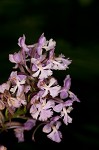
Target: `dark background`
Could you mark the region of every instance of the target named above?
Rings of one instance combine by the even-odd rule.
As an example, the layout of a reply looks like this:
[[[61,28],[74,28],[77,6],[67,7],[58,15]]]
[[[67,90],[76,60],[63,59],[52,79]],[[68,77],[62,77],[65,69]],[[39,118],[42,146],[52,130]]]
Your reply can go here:
[[[73,123],[62,127],[61,130],[63,134],[63,141],[59,144],[55,143],[45,137],[47,136],[41,132],[41,127],[37,132],[35,137],[37,142],[31,142],[31,133],[26,133],[25,137],[27,141],[18,144],[12,132],[10,131],[6,133],[5,132],[0,134],[0,144],[3,144],[8,147],[8,150],[18,149],[19,150],[23,149],[25,150],[29,149],[31,150],[40,146],[40,148],[50,148],[52,149],[55,145],[55,148],[61,148],[63,147],[67,149],[82,149],[84,150],[90,148],[99,149],[99,115],[98,111],[99,107],[99,84],[98,80],[99,76],[99,1],[93,0],[49,0],[51,1],[43,0],[0,0],[0,85],[7,80],[12,69],[13,65],[9,62],[8,57],[9,53],[18,52],[19,48],[17,44],[17,39],[25,33],[26,39],[26,43],[31,44],[37,42],[40,35],[44,32],[47,39],[53,38],[57,42],[56,49],[56,54],[63,53],[67,57],[69,57],[72,61],[72,63],[67,71],[59,71],[57,77],[57,71],[55,74],[56,78],[59,80],[60,84],[64,78],[66,74],[70,74],[72,79],[72,84],[71,89],[80,99],[81,103],[74,103],[74,109],[71,114],[73,118]]]

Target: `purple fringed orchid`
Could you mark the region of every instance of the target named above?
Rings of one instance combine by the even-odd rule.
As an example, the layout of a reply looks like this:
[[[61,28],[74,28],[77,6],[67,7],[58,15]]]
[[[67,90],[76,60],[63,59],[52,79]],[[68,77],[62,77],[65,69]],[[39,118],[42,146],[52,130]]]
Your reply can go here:
[[[55,57],[54,49],[52,49],[49,53],[49,58],[47,62],[49,64],[51,64],[51,69],[54,70],[66,70],[68,67],[69,64],[70,66],[71,60],[68,59],[70,58],[65,59],[65,56],[61,54],[61,55],[58,56],[60,57]]]
[[[8,80],[7,82],[0,85],[0,93],[4,93],[5,90],[9,90],[10,86],[10,82]]]
[[[32,129],[36,124],[36,120],[32,119],[28,119],[24,124],[23,128],[25,128],[23,129],[28,131]]]
[[[67,75],[64,81],[64,84],[60,92],[60,98],[62,99],[66,99],[68,97],[72,99],[74,101],[80,102],[76,95],[72,92],[70,91],[71,81],[70,75]]]
[[[13,72],[12,72],[9,79],[11,82],[13,86],[10,90],[13,94],[16,92],[17,89],[17,96],[19,96],[22,92],[24,88],[24,85],[26,81],[26,75],[17,75],[17,71]]]
[[[68,94],[71,84],[71,79],[69,75],[67,75],[64,81],[64,84],[60,92],[60,98],[62,99],[66,99],[67,98],[69,93]]]
[[[47,78],[52,75],[52,71],[49,69],[51,69],[51,65],[49,64],[45,65],[45,66],[41,63],[39,59],[33,58],[32,57],[31,62],[32,64],[33,62],[32,71],[34,71],[33,75],[31,76],[35,77],[39,77],[39,79],[42,79]]]
[[[47,121],[47,119],[51,117],[53,114],[53,112],[51,108],[53,108],[55,104],[52,100],[50,100],[46,102],[46,99],[41,100],[43,101],[36,103],[38,102],[34,102],[30,109],[30,112],[33,118],[36,119],[37,119],[41,121]]]
[[[24,142],[24,132],[23,128],[18,128],[14,129],[14,131],[15,135],[18,140],[18,142]]]
[[[18,140],[18,142],[24,142],[24,131],[28,131],[32,129],[36,124],[36,120],[30,119],[29,119],[23,124],[24,125],[19,128],[20,127],[18,127],[14,129],[14,131],[15,135]]]
[[[54,79],[56,78],[52,78],[49,80],[49,84],[47,85],[43,80],[39,80],[38,84],[37,84],[40,89],[41,89],[43,93],[42,97],[44,97],[49,93],[53,98],[57,96],[58,95],[61,88],[62,87],[57,84],[57,80]]]
[[[54,141],[58,143],[61,142],[62,134],[59,130],[58,132],[59,127],[61,126],[61,122],[57,120],[60,118],[58,116],[51,119],[51,122],[50,122],[43,127],[43,132],[48,133],[50,133],[46,136],[49,138]]]
[[[26,39],[24,35],[18,39],[18,45],[20,48],[19,52],[15,52],[14,54],[9,54],[9,61],[15,64],[15,67],[12,68],[17,70],[11,72],[7,82],[0,85],[0,129],[2,130],[9,129],[13,129],[15,135],[19,142],[24,142],[25,138],[24,136],[25,132],[34,129],[32,139],[34,139],[34,134],[40,125],[43,125],[43,132],[46,133],[48,138],[58,143],[62,141],[62,134],[60,130],[59,132],[59,128],[63,122],[66,126],[67,124],[72,123],[72,119],[69,114],[73,108],[73,102],[79,102],[79,100],[75,94],[70,90],[71,84],[71,80],[70,75],[66,75],[66,77],[64,80],[63,86],[59,85],[57,80],[54,76],[54,70],[64,70],[68,69],[72,61],[68,58],[61,54],[57,56],[55,53],[55,49],[56,43],[53,39],[47,40],[43,33],[37,42],[31,45],[28,45],[25,43]]]
[[[61,115],[59,116],[63,117],[63,122],[67,125],[69,124],[67,123],[72,123],[72,118],[67,114],[70,113],[73,108],[71,107],[73,102],[72,100],[67,100],[67,101],[59,104],[54,107],[53,110],[58,113],[61,113]]]
[[[52,40],[54,39],[50,39],[48,42],[44,36],[44,32],[40,37],[38,42],[37,51],[38,55],[42,55],[43,48],[44,49],[47,51],[51,50],[56,46],[56,42],[54,41]]]
[[[25,43],[25,36],[24,33],[22,38],[21,36],[18,40],[18,44],[24,51],[28,52],[29,50],[29,49]]]
[[[19,53],[10,54],[9,56],[9,60],[13,63],[20,64],[24,64],[25,60],[24,62],[24,56],[23,58],[22,52],[17,52]],[[18,67],[18,66],[17,65],[17,67]]]

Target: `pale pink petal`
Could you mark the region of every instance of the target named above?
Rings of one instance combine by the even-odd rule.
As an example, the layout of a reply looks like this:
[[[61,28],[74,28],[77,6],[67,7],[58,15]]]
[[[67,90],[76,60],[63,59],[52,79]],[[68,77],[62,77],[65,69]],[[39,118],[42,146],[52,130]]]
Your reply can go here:
[[[32,119],[28,119],[24,124],[24,130],[27,130],[28,131],[32,129],[36,124],[36,120]]]
[[[41,121],[45,121],[53,115],[53,113],[50,109],[46,110],[43,109],[40,113],[40,114],[39,120]]]
[[[59,131],[54,131],[54,130],[49,134],[46,136],[51,139],[53,141],[57,142],[57,143],[61,142],[62,134],[61,135]]]
[[[49,78],[47,77],[52,75],[52,71],[50,70],[41,70],[41,74],[39,75],[39,79]]]
[[[40,72],[40,70],[39,70],[32,75],[34,77],[38,77],[38,76]]]
[[[43,128],[43,132],[47,133],[51,132],[51,125],[50,124],[46,124]]]
[[[58,96],[59,92],[61,88],[61,86],[57,86],[59,85],[52,87],[50,89],[49,88],[50,94],[53,98],[57,96]]]
[[[31,115],[33,118],[37,120],[39,113],[39,111],[35,112],[37,113],[31,113]]]
[[[15,135],[18,139],[18,142],[24,142],[24,136],[23,129],[21,128],[16,128],[15,130],[14,128]]]
[[[61,112],[63,107],[63,104],[61,103],[57,105],[52,109],[56,112]]]
[[[49,100],[43,108],[44,109],[48,109],[52,107],[52,109],[55,105],[55,102],[50,100]]]

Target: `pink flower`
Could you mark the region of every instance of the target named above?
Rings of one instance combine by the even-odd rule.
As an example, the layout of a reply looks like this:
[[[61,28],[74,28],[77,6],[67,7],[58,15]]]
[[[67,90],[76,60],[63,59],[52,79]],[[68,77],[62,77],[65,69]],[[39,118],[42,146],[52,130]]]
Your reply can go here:
[[[7,150],[7,148],[6,147],[2,145],[1,147],[0,145],[0,150]]]
[[[13,71],[10,75],[9,81],[10,80],[13,86],[10,90],[12,93],[15,93],[17,89],[17,96],[21,94],[22,93],[24,89],[24,85],[26,81],[26,75],[17,75],[17,71]]]
[[[60,112],[61,113],[61,117],[63,117],[63,122],[67,125],[69,125],[67,124],[72,122],[72,118],[67,114],[70,113],[73,108],[71,107],[73,102],[72,100],[68,100],[65,102],[61,103],[57,105],[53,108],[54,111],[59,113]]]
[[[32,129],[36,124],[36,120],[32,119],[28,119],[24,124],[23,128],[25,128],[23,129],[28,131]]]
[[[50,39],[48,42],[44,36],[44,32],[40,37],[38,43],[37,49],[37,53],[40,55],[42,55],[43,48],[44,49],[47,51],[51,50],[52,49],[56,46],[56,42],[54,41],[52,40],[54,39]]]
[[[62,135],[60,131],[58,131],[59,127],[61,126],[61,122],[56,120],[57,121],[52,120],[50,123],[46,124],[43,128],[43,132],[48,133],[50,133],[46,136],[49,138],[53,141],[57,142],[57,143],[61,142]]]
[[[15,136],[18,138],[18,142],[24,142],[24,129],[21,127],[19,128],[14,129]]]
[[[51,69],[56,70],[65,70],[69,67],[68,66],[71,62],[72,61],[68,59],[70,58],[65,59],[65,56],[61,54],[61,55],[58,56],[60,57],[55,57],[54,53],[54,49],[52,49],[49,54],[49,60],[47,61],[48,65],[50,62],[51,66]]]
[[[48,100],[47,103],[45,98],[44,100],[41,101],[43,102],[38,102],[37,104],[37,102],[32,105],[30,109],[30,112],[33,118],[36,119],[38,118],[40,121],[45,121],[53,115],[53,112],[51,108],[55,107],[54,106],[54,102],[52,100]]]
[[[14,97],[10,95],[7,97],[7,102],[10,108],[11,107],[18,108],[22,106],[22,105],[26,105],[27,103],[26,98],[25,100],[25,96],[26,95],[22,94],[19,96]]]
[[[7,82],[2,84],[1,86],[0,84],[0,93],[4,93],[5,90],[9,90],[10,86],[10,82],[8,80]]]
[[[23,49],[25,50],[23,51],[29,51],[29,49],[25,43],[25,37],[24,33],[22,38],[21,36],[18,40],[18,45]]]
[[[64,85],[61,90],[60,93],[60,98],[63,99],[67,98],[69,94],[68,92],[69,92],[71,84],[71,79],[69,75],[67,75],[64,81]]]
[[[62,87],[58,84],[57,80],[53,76],[53,70],[66,70],[72,61],[68,58],[66,58],[62,53],[58,56],[55,55],[55,49],[56,43],[53,39],[47,40],[43,33],[40,37],[37,43],[32,45],[28,45],[25,43],[26,39],[24,34],[18,40],[18,44],[20,48],[19,52],[13,54],[9,54],[9,60],[13,63],[15,63],[15,67],[12,67],[17,71],[12,71],[9,78],[7,82],[0,85],[0,129],[4,128],[5,129],[14,129],[14,133],[18,140],[18,142],[24,142],[24,131],[32,130],[34,126],[38,125],[34,130],[33,134],[32,139],[34,138],[34,134],[40,125],[45,124],[43,128],[43,132],[47,133],[47,137],[53,141],[57,142],[57,143],[61,142],[62,134],[59,130],[62,122],[67,125],[73,121],[69,114],[73,108],[72,107],[73,102],[75,101],[79,102],[79,100],[74,93],[70,91],[71,81],[70,75],[67,75],[65,79]],[[20,123],[21,118],[22,122]]]
[[[47,77],[52,75],[52,71],[49,69],[51,69],[51,65],[50,64],[46,65],[43,65],[40,61],[40,60],[33,58],[31,60],[32,64],[33,62],[32,71],[34,71],[33,75],[31,76],[36,77],[38,77],[40,79],[49,78]]]
[[[56,97],[58,95],[61,88],[61,86],[57,85],[55,84],[57,84],[57,80],[56,80],[53,78],[52,77],[49,81],[49,82],[48,86],[44,81],[40,80],[38,83],[38,87],[43,91],[43,93],[42,97],[45,97],[49,92],[52,97]],[[56,86],[55,87],[55,85],[56,85]]]
[[[9,55],[9,60],[13,63],[20,64],[24,64],[25,63],[24,58],[22,54],[23,53],[19,51],[18,53],[10,54]]]

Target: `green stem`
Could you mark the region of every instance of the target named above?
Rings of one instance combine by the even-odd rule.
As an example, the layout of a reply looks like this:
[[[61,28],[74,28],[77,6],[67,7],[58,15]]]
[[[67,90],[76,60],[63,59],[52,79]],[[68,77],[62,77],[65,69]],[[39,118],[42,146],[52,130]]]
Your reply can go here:
[[[42,122],[44,123],[40,123],[35,129],[32,135],[32,140],[35,141],[35,138],[34,137],[37,130],[41,125],[46,124],[46,122]]]

